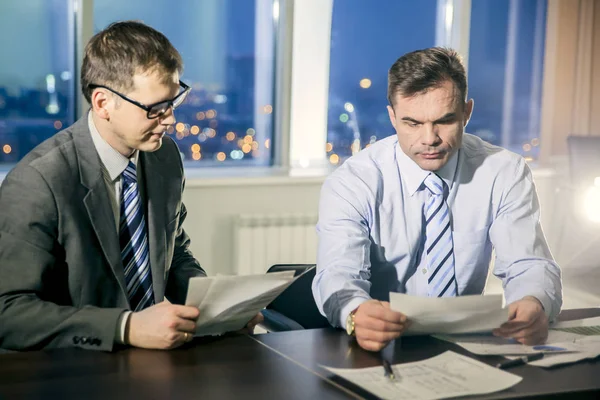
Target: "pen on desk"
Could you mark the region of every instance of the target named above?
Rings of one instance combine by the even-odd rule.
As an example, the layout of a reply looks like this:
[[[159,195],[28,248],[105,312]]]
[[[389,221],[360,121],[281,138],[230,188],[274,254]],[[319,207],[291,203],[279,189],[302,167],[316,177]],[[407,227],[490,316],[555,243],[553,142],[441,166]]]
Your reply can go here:
[[[516,366],[523,365],[527,363],[541,359],[544,357],[544,353],[537,353],[519,357],[515,359],[510,360],[499,363],[496,366],[497,368],[504,369]]]
[[[393,381],[395,378],[393,370],[389,362],[384,358],[383,357],[382,362],[384,369],[384,375]]]

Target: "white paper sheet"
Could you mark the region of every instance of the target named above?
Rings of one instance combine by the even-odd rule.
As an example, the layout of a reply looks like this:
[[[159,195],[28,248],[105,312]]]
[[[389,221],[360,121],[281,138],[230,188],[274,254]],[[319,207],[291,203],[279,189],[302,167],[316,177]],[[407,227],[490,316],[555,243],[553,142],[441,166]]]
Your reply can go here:
[[[476,295],[442,298],[414,296],[391,292],[390,297],[391,308],[406,315],[412,323],[404,334],[408,335],[429,334],[445,334],[489,332],[508,320],[508,310],[502,307],[502,295]]]
[[[191,278],[189,283],[186,305],[198,307],[201,312],[196,324],[196,336],[217,335],[241,329],[262,309],[271,302],[293,282],[294,276],[293,270],[275,273],[239,276],[223,276]]]
[[[528,363],[530,365],[541,367],[550,367],[577,362],[586,359],[592,359],[600,356],[600,336],[583,336],[572,341],[559,343],[555,343],[555,346],[560,346],[568,348],[574,352],[554,354],[545,354],[544,358]],[[513,357],[506,357],[512,359]]]
[[[344,369],[324,367],[331,372],[359,386],[383,399],[429,400],[496,392],[509,388],[520,382],[522,378],[518,376],[456,353],[451,350],[437,356],[418,362],[398,364],[392,366],[396,378],[392,382],[384,374],[384,367],[375,367],[359,369]]]
[[[593,318],[589,318],[569,321],[559,322],[554,323],[550,328],[556,330],[584,335],[600,335],[600,317],[595,317]]]
[[[544,345],[534,346],[529,346],[523,345],[513,340],[494,336],[490,334],[456,335],[435,335],[436,338],[454,343],[462,347],[472,353],[480,355],[523,355],[543,352],[548,353],[578,351],[574,344],[575,340],[585,337],[581,335],[570,333],[550,330],[548,338]]]

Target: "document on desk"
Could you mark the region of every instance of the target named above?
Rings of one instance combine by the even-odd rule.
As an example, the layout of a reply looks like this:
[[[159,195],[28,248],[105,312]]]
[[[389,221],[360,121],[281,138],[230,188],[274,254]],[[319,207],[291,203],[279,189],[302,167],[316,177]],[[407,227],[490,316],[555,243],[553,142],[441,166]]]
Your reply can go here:
[[[273,273],[254,275],[202,277],[190,278],[186,301],[185,305],[198,307],[201,312],[196,324],[196,336],[219,335],[227,332],[236,331],[243,328],[258,312],[270,303],[294,281],[294,271],[286,271]]]
[[[544,345],[532,346],[523,345],[512,339],[497,337],[490,334],[445,335],[434,335],[436,338],[453,343],[461,347],[474,354],[483,355],[524,355],[543,352],[544,353],[553,353],[578,351],[574,344],[577,340],[586,337],[581,335],[570,333],[550,330],[547,341]]]
[[[554,347],[562,346],[571,350],[568,352],[553,354],[546,354],[542,359],[527,363],[530,365],[541,367],[551,367],[566,364],[574,363],[582,360],[595,358],[600,356],[600,336],[596,335],[594,336],[583,336],[573,341],[553,344]],[[507,358],[511,359],[516,357],[511,356],[507,356]]]
[[[384,367],[376,367],[356,369],[344,369],[324,367],[329,371],[383,399],[430,400],[497,392],[511,387],[521,381],[521,377],[451,351],[447,351],[439,355],[422,361],[392,365],[395,377],[393,381],[384,375]]]
[[[404,335],[441,334],[472,333],[481,332],[490,332],[508,320],[508,310],[502,307],[502,295],[473,295],[454,297],[442,297],[444,298],[414,296],[391,292],[390,297],[391,309],[406,314],[411,323]]]
[[[579,334],[588,336],[593,335],[600,335],[600,317],[595,317],[583,319],[557,322],[551,325],[550,329],[554,330]]]

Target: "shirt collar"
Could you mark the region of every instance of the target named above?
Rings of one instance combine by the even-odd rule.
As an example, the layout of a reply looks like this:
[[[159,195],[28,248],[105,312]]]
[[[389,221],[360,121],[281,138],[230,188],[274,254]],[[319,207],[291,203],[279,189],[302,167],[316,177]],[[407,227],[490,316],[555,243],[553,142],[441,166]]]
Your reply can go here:
[[[396,147],[396,156],[399,169],[401,172],[401,177],[406,183],[409,195],[412,196],[419,190],[423,182],[430,172],[422,169],[410,158],[405,154],[398,143]],[[436,171],[436,174],[442,178],[451,189],[452,187],[458,162],[459,149],[440,170]]]
[[[129,161],[131,161],[137,166],[139,152],[136,150],[129,158],[124,156],[108,144],[102,137],[98,131],[93,120],[91,110],[88,114],[88,125],[94,145],[100,158],[103,170],[103,174],[107,175],[112,183],[119,178],[128,165]]]

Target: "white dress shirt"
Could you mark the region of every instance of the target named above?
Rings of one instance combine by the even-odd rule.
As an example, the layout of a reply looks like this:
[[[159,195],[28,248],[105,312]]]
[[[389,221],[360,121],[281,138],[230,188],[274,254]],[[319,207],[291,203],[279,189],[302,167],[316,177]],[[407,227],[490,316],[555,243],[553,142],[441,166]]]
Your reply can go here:
[[[119,236],[122,178],[122,174],[128,165],[129,161],[133,162],[137,166],[138,177],[139,173],[138,158],[140,152],[136,151],[129,158],[124,156],[108,144],[102,137],[95,126],[92,116],[91,110],[88,114],[88,124],[93,142],[100,158],[101,172],[105,182],[115,220],[116,231],[116,235]],[[125,343],[125,332],[127,324],[131,311],[126,311],[121,315],[121,319],[117,325],[118,332],[116,332],[115,341],[122,344]]]
[[[349,313],[371,297],[381,298],[391,291],[427,297],[427,262],[423,255],[425,226],[422,211],[428,197],[423,182],[429,171],[423,170],[401,150],[395,134],[376,143],[349,159],[326,179],[321,192],[317,231],[319,238],[316,275],[312,288],[318,308],[334,326],[344,326]],[[539,203],[529,167],[519,155],[485,142],[476,136],[464,134],[461,148],[437,174],[445,181],[449,188],[447,203],[450,210],[455,260],[455,273],[459,295],[481,294],[485,286],[493,248],[496,255],[493,273],[502,280],[507,305],[529,295],[540,300],[548,316],[552,319],[559,313],[563,301],[560,271],[549,250],[539,222]],[[376,285],[383,286],[385,294],[375,296],[372,292]]]

